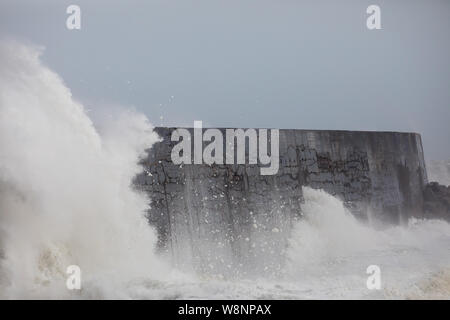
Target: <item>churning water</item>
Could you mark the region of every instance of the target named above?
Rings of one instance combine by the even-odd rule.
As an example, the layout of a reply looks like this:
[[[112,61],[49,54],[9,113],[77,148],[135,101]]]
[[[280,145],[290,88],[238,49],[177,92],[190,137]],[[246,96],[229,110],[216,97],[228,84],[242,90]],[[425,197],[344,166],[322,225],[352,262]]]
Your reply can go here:
[[[131,186],[132,179],[141,169],[137,164],[145,149],[158,140],[145,116],[131,110],[116,110],[103,117],[101,123],[94,126],[83,105],[74,101],[69,90],[58,76],[42,64],[39,57],[43,50],[4,40],[0,46],[0,298],[222,298],[226,299],[259,298],[450,298],[450,225],[444,222],[411,220],[407,226],[376,229],[358,222],[344,207],[341,201],[320,190],[304,189],[303,219],[297,222],[290,234],[283,269],[274,277],[232,278],[178,271],[155,252],[156,235],[143,216],[149,202],[146,196],[135,191]],[[70,291],[66,289],[67,265],[79,265],[82,271],[82,291]],[[381,270],[382,290],[367,290],[366,267],[377,264]]]

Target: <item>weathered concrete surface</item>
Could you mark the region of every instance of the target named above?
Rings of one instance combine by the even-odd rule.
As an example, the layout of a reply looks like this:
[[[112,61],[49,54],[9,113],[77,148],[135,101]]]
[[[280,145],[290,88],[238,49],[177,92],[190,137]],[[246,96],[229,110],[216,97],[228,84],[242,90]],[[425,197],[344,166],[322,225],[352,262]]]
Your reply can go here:
[[[301,215],[302,185],[320,188],[341,198],[356,215],[363,219],[370,217],[398,223],[413,215],[419,215],[423,204],[423,190],[427,180],[420,134],[411,133],[295,130],[280,130],[280,167],[277,175],[271,176],[261,176],[257,165],[174,165],[171,161],[170,154],[175,142],[170,141],[171,133],[175,128],[156,128],[163,140],[150,150],[148,159],[143,162],[147,171],[136,178],[138,187],[149,193],[152,201],[148,219],[158,228],[161,246],[173,253],[177,264],[194,264],[223,273],[225,268],[236,270],[235,266],[252,263],[254,268],[262,267],[257,261],[274,252],[283,252],[292,222]],[[276,260],[269,268],[275,272],[280,267]],[[259,248],[254,247],[262,241],[267,241]],[[264,260],[263,267],[268,269],[268,262]],[[218,255],[223,260],[228,262],[217,261]]]

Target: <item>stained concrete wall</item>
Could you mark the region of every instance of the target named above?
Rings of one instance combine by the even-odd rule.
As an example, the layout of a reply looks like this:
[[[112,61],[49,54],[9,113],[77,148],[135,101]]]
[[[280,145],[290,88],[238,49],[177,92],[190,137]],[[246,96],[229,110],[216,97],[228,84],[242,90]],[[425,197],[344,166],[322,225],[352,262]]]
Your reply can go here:
[[[233,264],[242,265],[251,260],[258,269],[258,257],[263,259],[264,253],[284,250],[292,223],[301,216],[300,207],[303,185],[322,189],[342,199],[355,215],[362,219],[373,219],[399,223],[414,215],[420,215],[423,201],[423,190],[427,180],[420,134],[411,133],[302,130],[279,130],[280,169],[274,176],[262,176],[257,165],[174,165],[171,160],[171,151],[176,142],[171,142],[171,132],[176,128],[156,128],[162,140],[149,151],[149,156],[143,163],[146,171],[137,177],[136,182],[139,188],[149,193],[151,204],[148,215],[151,223],[157,227],[160,237],[160,245],[172,254],[179,264],[196,262],[201,268],[213,264],[212,268],[224,269],[217,257],[227,257]],[[264,239],[270,233],[270,243],[260,250],[254,248],[259,239]]]

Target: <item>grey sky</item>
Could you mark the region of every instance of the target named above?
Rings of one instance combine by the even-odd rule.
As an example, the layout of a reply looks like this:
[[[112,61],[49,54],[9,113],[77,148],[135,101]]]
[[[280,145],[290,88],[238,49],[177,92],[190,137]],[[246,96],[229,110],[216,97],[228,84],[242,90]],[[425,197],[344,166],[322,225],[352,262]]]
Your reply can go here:
[[[257,127],[413,131],[422,133],[427,158],[450,158],[450,0],[333,1],[255,0],[74,1],[42,1],[2,0],[0,4],[0,30],[2,34],[45,46],[44,61],[63,78],[75,97],[91,108],[109,104],[132,105],[147,114],[153,123],[167,125],[192,125],[194,120],[203,120],[205,126]],[[82,11],[82,28],[79,32],[65,29],[66,9],[69,4],[78,4]],[[382,30],[369,31],[366,27],[366,9],[371,3],[381,6]]]

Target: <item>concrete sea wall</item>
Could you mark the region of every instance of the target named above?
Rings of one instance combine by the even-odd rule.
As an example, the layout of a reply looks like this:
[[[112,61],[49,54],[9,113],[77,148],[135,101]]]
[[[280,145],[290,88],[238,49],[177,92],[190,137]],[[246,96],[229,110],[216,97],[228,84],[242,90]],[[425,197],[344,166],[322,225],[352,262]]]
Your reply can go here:
[[[421,214],[423,202],[423,190],[427,182],[423,150],[420,135],[415,133],[304,130],[279,130],[279,149],[280,165],[277,175],[261,175],[258,165],[193,165],[174,165],[171,160],[171,151],[176,142],[171,142],[171,132],[177,128],[155,128],[162,140],[149,151],[148,158],[143,161],[145,172],[136,178],[136,186],[149,193],[151,200],[148,216],[151,223],[158,229],[161,247],[174,257],[176,263],[181,264],[197,265],[201,268],[225,269],[216,256],[228,256],[233,265],[243,265],[252,262],[258,269],[258,257],[264,259],[264,251],[283,251],[293,221],[301,217],[302,185],[322,189],[342,199],[350,210],[359,218],[400,223],[409,217]],[[263,238],[270,234],[270,242],[261,253],[252,247],[258,238]],[[279,267],[275,262],[274,269]]]

